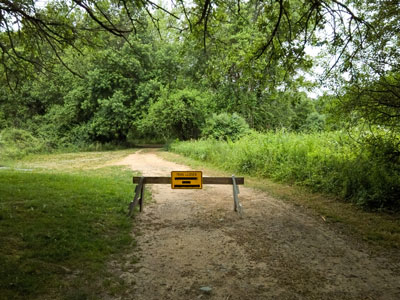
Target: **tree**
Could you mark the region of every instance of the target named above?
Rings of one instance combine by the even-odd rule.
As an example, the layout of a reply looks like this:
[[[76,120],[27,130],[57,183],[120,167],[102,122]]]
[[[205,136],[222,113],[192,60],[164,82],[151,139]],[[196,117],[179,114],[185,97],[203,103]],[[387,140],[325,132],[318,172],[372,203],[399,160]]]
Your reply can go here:
[[[208,114],[207,101],[206,97],[198,91],[193,89],[187,88],[179,90],[169,90],[165,88],[162,91],[161,98],[150,106],[148,113],[144,112],[144,118],[138,123],[138,129],[144,136],[168,139],[169,138],[178,138],[184,140],[199,137],[207,115]]]
[[[90,38],[95,32],[105,31],[125,39],[128,34],[136,32],[138,26],[142,25],[141,13],[145,12],[157,28],[160,21],[156,11],[162,11],[176,20],[177,29],[181,32],[188,31],[201,42],[205,51],[210,41],[214,43],[218,40],[215,29],[222,24],[230,24],[234,19],[246,22],[246,13],[251,12],[252,22],[259,33],[254,41],[254,48],[250,54],[255,59],[261,58],[272,61],[278,58],[284,59],[289,67],[292,61],[303,58],[306,44],[316,44],[315,32],[326,24],[331,22],[333,29],[333,42],[342,49],[346,49],[357,35],[363,32],[358,29],[366,23],[352,11],[346,3],[336,0],[278,0],[270,2],[255,0],[246,2],[227,0],[221,1],[209,0],[186,3],[182,0],[175,3],[173,9],[168,10],[150,0],[133,1],[121,0],[106,0],[102,1],[88,0],[50,1],[45,8],[38,8],[36,1],[20,0],[13,1],[3,0],[0,4],[1,62],[9,75],[10,65],[22,60],[43,67],[44,58],[40,50],[45,47],[62,61],[60,54],[66,45],[73,46],[79,53],[79,48],[76,44],[77,39]],[[30,50],[28,53],[20,50],[21,45]],[[352,46],[358,48],[356,44]]]
[[[35,67],[35,72],[50,72],[54,63],[53,58],[57,59],[64,67],[77,76],[83,76],[63,60],[64,49],[71,48],[79,54],[83,54],[80,47],[87,45],[98,46],[101,42],[98,33],[107,32],[122,39],[129,44],[128,35],[132,33],[138,33],[138,26],[145,26],[147,22],[143,19],[145,11],[154,22],[153,15],[149,8],[159,8],[158,5],[148,0],[136,1],[117,1],[111,0],[97,1],[93,0],[49,1],[44,8],[37,6],[38,1],[22,0],[1,0],[0,5],[0,60],[5,76],[10,87],[12,81],[16,82],[14,75],[16,66],[20,70],[25,70],[27,62]],[[27,71],[25,75],[31,75]]]
[[[356,124],[365,123],[369,125],[377,125],[395,133],[400,131],[400,54],[398,50],[400,46],[400,8],[398,1],[384,0],[380,1],[370,0],[366,2],[365,19],[372,26],[373,30],[364,29],[363,38],[354,38],[354,43],[359,45],[357,53],[343,52],[345,64],[336,73],[336,84],[343,88],[336,93],[340,101],[338,107],[344,117]],[[342,72],[347,72],[347,76],[342,76]],[[357,5],[362,4],[356,1]]]
[[[108,0],[100,1],[51,1],[43,8],[35,7],[35,1],[18,0],[13,2],[1,1],[0,34],[0,83],[15,90],[13,96],[4,90],[0,95],[0,105],[3,111],[2,124],[14,124],[19,127],[24,122],[38,133],[41,121],[48,123],[55,119],[69,120],[70,125],[60,127],[59,132],[70,132],[81,126],[87,131],[92,128],[91,140],[124,140],[127,131],[153,134],[152,121],[164,118],[161,109],[169,110],[173,100],[182,104],[181,91],[198,93],[206,91],[206,96],[194,96],[187,99],[203,98],[209,112],[237,114],[244,118],[251,128],[265,130],[283,127],[301,131],[307,122],[322,124],[322,118],[313,113],[314,107],[303,91],[308,84],[304,77],[315,61],[304,53],[306,45],[321,46],[336,57],[326,68],[326,73],[340,93],[342,110],[370,123],[394,128],[398,122],[398,45],[399,10],[394,1],[384,0],[385,8],[375,4],[380,1],[366,0],[349,2],[301,0],[281,0],[269,2],[252,1],[211,0],[188,3],[177,1],[169,11],[150,1],[132,2]],[[176,131],[164,115],[170,135],[186,138],[198,136],[198,131],[187,128],[199,128],[199,124],[175,124]],[[197,114],[197,105],[186,105],[184,117]],[[56,114],[55,110],[71,112],[72,118],[63,118],[66,113]],[[326,122],[332,128],[332,119],[329,115]],[[342,76],[343,72],[350,75],[351,81]],[[387,21],[384,26],[378,27],[382,19]],[[324,30],[328,32],[324,37],[320,33]],[[168,90],[169,100],[163,90]],[[120,129],[113,133],[113,126]]]
[[[218,140],[229,140],[234,141],[242,137],[250,132],[249,127],[245,120],[236,113],[230,114],[226,113],[222,113],[217,115],[213,114],[211,117],[207,118],[204,126],[202,130],[202,137],[215,139]]]

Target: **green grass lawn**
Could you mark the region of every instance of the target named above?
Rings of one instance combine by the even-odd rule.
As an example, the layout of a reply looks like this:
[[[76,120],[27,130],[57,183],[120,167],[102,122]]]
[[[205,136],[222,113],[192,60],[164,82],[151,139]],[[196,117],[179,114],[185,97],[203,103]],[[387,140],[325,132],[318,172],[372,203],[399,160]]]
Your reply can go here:
[[[22,161],[8,163],[11,167],[20,166],[35,166],[32,171],[9,169],[0,170],[0,299],[100,299],[107,295],[119,293],[123,288],[123,282],[107,268],[107,262],[113,259],[120,259],[127,250],[132,248],[135,244],[130,234],[132,230],[132,219],[126,217],[128,204],[133,194],[133,186],[131,182],[132,171],[112,166],[102,167],[105,155],[111,160],[127,154],[122,151],[103,153],[83,153],[69,154],[68,168],[59,168],[55,161],[61,160],[66,154],[33,156]],[[53,162],[53,167],[48,169],[49,162]],[[82,167],[82,157],[85,157],[85,163]]]

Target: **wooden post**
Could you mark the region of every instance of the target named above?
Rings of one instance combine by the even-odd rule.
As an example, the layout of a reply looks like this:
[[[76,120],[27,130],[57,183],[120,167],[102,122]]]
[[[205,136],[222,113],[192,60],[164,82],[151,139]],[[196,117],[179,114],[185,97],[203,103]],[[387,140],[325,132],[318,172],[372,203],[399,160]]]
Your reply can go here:
[[[140,205],[140,212],[144,211],[143,210],[144,195],[145,185],[145,184],[143,183],[141,187],[141,191],[140,195],[141,194],[139,203]]]
[[[236,213],[237,211],[239,215],[242,215],[242,207],[240,203],[239,202],[238,193],[239,195],[239,187],[237,186],[236,179],[234,175],[232,175],[233,194],[234,202],[234,210]]]
[[[134,197],[132,201],[129,205],[129,209],[128,216],[131,216],[133,213],[135,207],[138,203],[140,200],[141,195],[143,190],[144,180],[144,178],[143,175],[140,179],[138,184],[135,189],[135,193]]]

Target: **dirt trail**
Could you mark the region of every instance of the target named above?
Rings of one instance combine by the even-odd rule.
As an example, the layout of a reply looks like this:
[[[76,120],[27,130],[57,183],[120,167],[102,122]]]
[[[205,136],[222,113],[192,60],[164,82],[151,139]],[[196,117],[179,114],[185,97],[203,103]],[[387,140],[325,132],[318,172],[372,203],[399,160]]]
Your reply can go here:
[[[151,185],[154,202],[145,206],[143,213],[137,216],[134,234],[139,246],[139,262],[134,265],[129,257],[124,265],[114,264],[113,268],[127,284],[132,286],[131,292],[123,299],[343,299],[400,299],[400,264],[383,257],[372,256],[364,245],[358,245],[323,222],[290,205],[250,188],[241,187],[239,197],[244,209],[244,218],[239,218],[233,211],[232,186],[205,186],[203,190],[173,190],[167,185]],[[140,151],[129,156],[117,164],[126,165],[149,176],[168,176],[172,170],[189,170],[188,167],[163,160],[154,152]],[[212,288],[209,292],[203,289]]]

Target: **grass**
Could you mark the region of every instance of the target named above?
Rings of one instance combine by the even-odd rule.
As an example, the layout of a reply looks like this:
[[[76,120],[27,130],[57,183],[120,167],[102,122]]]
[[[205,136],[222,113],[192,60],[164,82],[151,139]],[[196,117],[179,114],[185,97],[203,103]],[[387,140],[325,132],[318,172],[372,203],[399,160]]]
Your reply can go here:
[[[252,176],[263,178],[269,178],[279,182],[292,183],[307,187],[311,190],[335,195],[340,198],[358,205],[367,209],[400,211],[400,158],[397,140],[383,134],[372,139],[371,134],[364,133],[363,142],[355,141],[345,132],[297,133],[283,132],[254,133],[246,136],[235,142],[227,142],[207,140],[180,142],[173,143],[170,147],[173,151],[199,160],[211,162],[215,165],[232,172],[239,172]]]
[[[102,165],[108,162],[118,159],[133,150],[127,151],[41,155],[30,156],[22,160],[5,162],[11,169],[0,170],[0,299],[99,299],[107,295],[123,293],[124,283],[111,272],[107,270],[107,264],[111,259],[122,257],[126,250],[136,245],[131,236],[132,220],[126,217],[128,203],[131,199],[133,191],[131,180],[132,172],[120,167]],[[21,167],[34,169],[31,171],[21,171]]]
[[[115,162],[132,153],[132,149],[126,149],[128,150],[108,151],[86,152],[63,153],[47,154],[31,154],[26,156],[22,159],[16,160],[4,158],[0,157],[0,166],[4,166],[14,168],[33,168],[37,171],[43,170],[46,172],[79,172],[82,170],[92,170],[102,168],[106,165],[111,165]]]
[[[133,187],[131,183],[132,172],[121,167],[110,166],[111,162],[117,161],[133,151],[133,150],[37,155],[28,156],[20,160],[3,160],[0,164],[11,169],[0,169],[0,299],[96,299],[124,297],[128,288],[122,280],[107,267],[111,260],[123,260],[127,251],[134,249],[135,243],[131,236],[132,222],[126,217],[127,207],[133,193]],[[301,187],[278,184],[267,179],[246,176],[246,185],[261,189],[276,197],[308,209],[323,222],[334,223],[335,227],[351,232],[356,236],[380,247],[400,249],[400,219],[394,215],[366,212],[351,204],[338,201],[333,197],[312,193]],[[162,152],[163,156],[171,160],[190,165],[197,169],[212,168],[211,175],[226,175],[226,170],[217,167],[213,164],[178,156],[172,153]],[[130,258],[133,264],[138,258],[134,256]]]
[[[369,212],[362,209],[354,204],[342,201],[335,196],[319,193],[312,192],[308,189],[301,186],[278,183],[268,179],[257,176],[251,176],[238,172],[233,172],[238,176],[245,176],[245,186],[252,187],[261,190],[274,197],[290,203],[301,208],[305,209],[323,222],[329,223],[338,230],[346,233],[358,240],[362,240],[366,241],[378,251],[382,249],[391,250],[400,249],[400,221],[399,214],[389,214],[381,212]],[[160,155],[166,159],[182,164],[190,165],[193,169],[207,170],[210,175],[217,176],[228,176],[232,174],[227,172],[226,168],[221,167],[214,163],[182,156],[169,152],[161,152]]]

